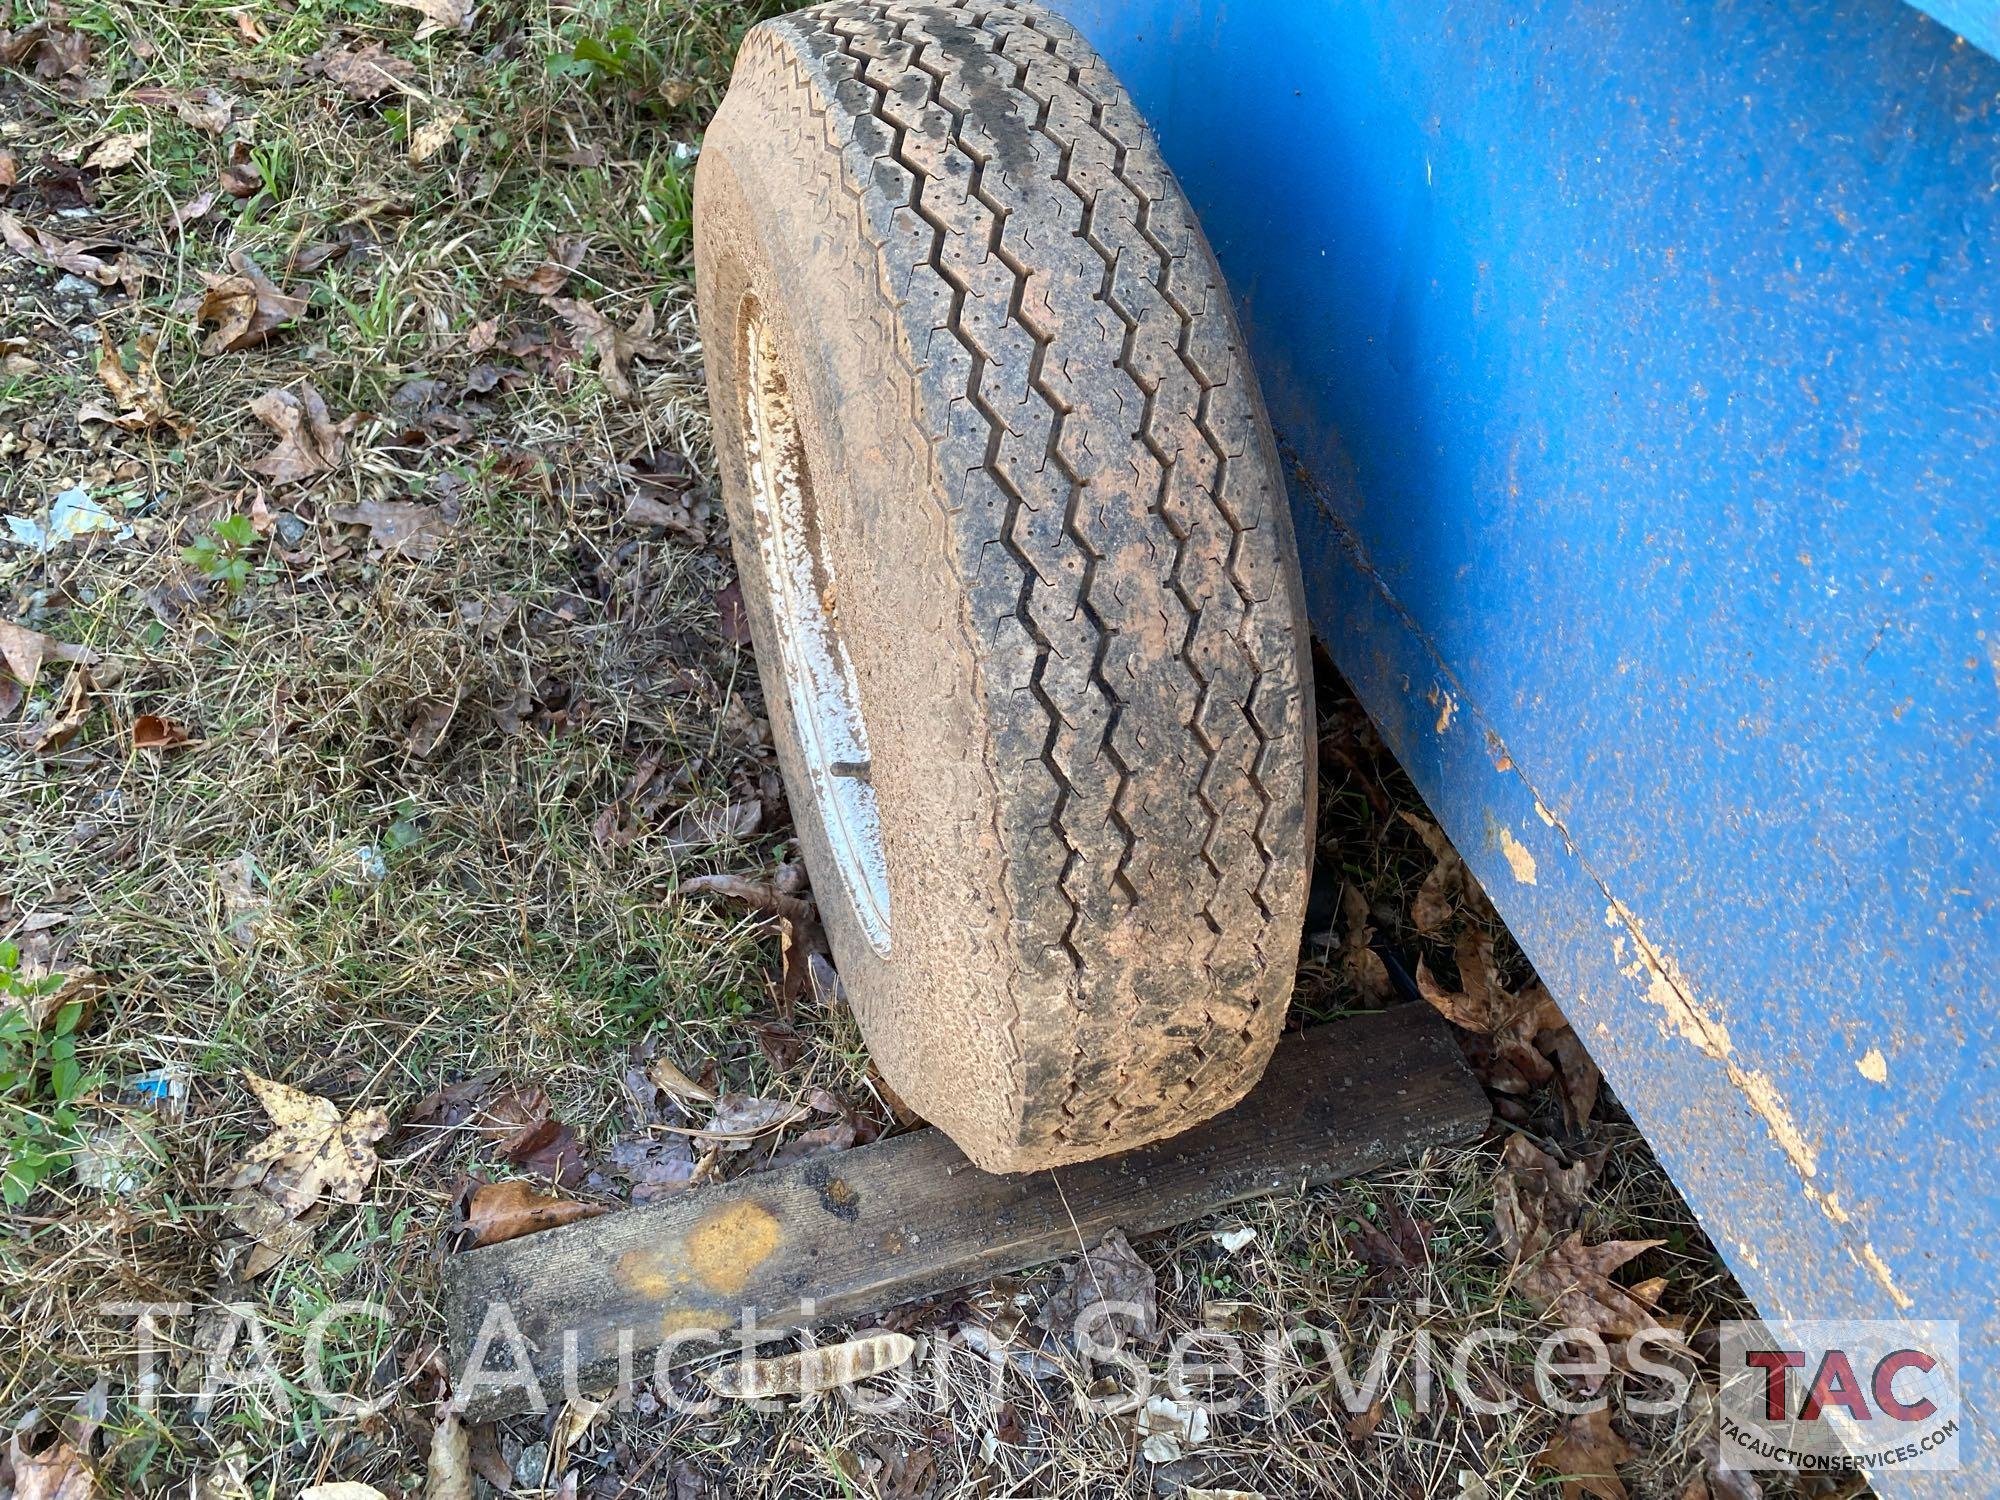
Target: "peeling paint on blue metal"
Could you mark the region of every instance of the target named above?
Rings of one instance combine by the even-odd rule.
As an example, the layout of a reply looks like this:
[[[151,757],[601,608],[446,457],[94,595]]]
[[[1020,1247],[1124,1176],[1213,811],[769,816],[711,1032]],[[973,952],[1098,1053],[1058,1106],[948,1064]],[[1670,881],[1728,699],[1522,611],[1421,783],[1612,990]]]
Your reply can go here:
[[[1071,0],[1065,6],[1134,91],[1201,214],[1243,311],[1275,424],[1296,461],[1295,502],[1315,620],[1333,652],[1745,1283],[1771,1313],[1957,1318],[1976,1403],[2000,1411],[2000,996],[2000,63],[1896,0],[1680,6],[1393,0]],[[1954,1493],[1994,1493],[1990,1438],[1977,1432]],[[1972,5],[1925,7],[1984,46]],[[1896,1495],[1933,1493],[1915,1476],[1886,1483]]]
[[[2000,5],[1993,0],[1910,0],[1913,4],[1966,41],[1983,49],[1993,56],[2000,57]]]

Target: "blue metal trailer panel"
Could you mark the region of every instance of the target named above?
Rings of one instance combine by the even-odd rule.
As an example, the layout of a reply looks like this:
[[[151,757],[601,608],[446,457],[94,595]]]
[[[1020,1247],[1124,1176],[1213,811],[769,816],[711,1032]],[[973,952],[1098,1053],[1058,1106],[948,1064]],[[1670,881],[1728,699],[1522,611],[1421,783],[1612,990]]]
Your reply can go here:
[[[1995,1409],[2000,1151],[2000,234],[2000,61],[1898,0],[1692,5],[1386,0],[1069,0],[1065,8],[1128,83],[1200,213],[1239,301],[1280,439],[1297,461],[1294,498],[1316,626],[1744,1282],[1772,1315],[1958,1318],[1973,1401]],[[1957,1493],[1994,1486],[1976,1426]],[[1939,0],[1928,8],[1967,25],[1999,30],[1982,7]]]

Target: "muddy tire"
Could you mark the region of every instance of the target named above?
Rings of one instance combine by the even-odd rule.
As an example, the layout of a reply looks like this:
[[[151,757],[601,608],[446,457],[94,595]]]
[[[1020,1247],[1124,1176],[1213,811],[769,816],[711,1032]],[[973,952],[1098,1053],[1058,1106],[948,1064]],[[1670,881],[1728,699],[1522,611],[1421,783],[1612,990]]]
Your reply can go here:
[[[695,223],[699,308],[718,451],[738,566],[782,767],[832,947],[872,1055],[890,1086],[988,1170],[1025,1170],[1126,1149],[1176,1132],[1234,1103],[1258,1077],[1281,1029],[1296,961],[1310,855],[1309,671],[1297,562],[1275,449],[1216,263],[1149,131],[1108,69],[1068,25],[1040,6],[836,3],[760,25],[749,34],[699,160]]]

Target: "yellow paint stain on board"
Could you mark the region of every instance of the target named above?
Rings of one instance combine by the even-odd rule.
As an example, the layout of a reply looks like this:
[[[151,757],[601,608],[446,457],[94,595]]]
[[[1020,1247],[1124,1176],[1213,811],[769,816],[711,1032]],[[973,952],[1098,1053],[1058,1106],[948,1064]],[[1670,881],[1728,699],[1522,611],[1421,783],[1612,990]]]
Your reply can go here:
[[[686,1262],[695,1279],[706,1289],[730,1296],[740,1291],[757,1268],[777,1250],[783,1235],[777,1218],[761,1205],[747,1200],[720,1205],[703,1216],[686,1236]]]
[[[612,1275],[618,1285],[639,1296],[655,1300],[667,1297],[677,1284],[685,1284],[688,1278],[685,1270],[670,1266],[665,1256],[658,1250],[633,1250],[622,1254],[613,1265]]]
[[[1497,831],[1501,850],[1515,879],[1522,884],[1537,885],[1537,866],[1533,855],[1505,825],[1499,825]]]
[[[718,1321],[714,1312],[681,1307],[670,1307],[662,1315],[659,1326],[659,1337],[662,1342],[683,1336],[705,1334],[719,1337]]]
[[[1886,1083],[1887,1073],[1886,1059],[1879,1048],[1871,1047],[1856,1063],[1856,1067],[1863,1077],[1874,1083],[1881,1084]]]

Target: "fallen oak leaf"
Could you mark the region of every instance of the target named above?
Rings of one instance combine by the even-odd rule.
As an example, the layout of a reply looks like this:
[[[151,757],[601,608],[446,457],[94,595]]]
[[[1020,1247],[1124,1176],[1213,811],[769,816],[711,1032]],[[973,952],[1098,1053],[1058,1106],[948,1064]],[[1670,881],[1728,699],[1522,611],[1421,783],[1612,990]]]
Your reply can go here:
[[[1160,1333],[1156,1275],[1135,1253],[1121,1230],[1114,1229],[1067,1270],[1065,1283],[1051,1295],[1035,1317],[1035,1324],[1055,1338],[1076,1344],[1076,1324],[1086,1322],[1086,1337],[1102,1337],[1106,1331],[1125,1332],[1150,1343]],[[1098,1319],[1088,1311],[1099,1303],[1108,1306],[1105,1317]],[[1094,1319],[1097,1325],[1094,1335],[1089,1324]]]
[[[1516,1263],[1542,1253],[1557,1236],[1575,1227],[1583,1207],[1586,1193],[1603,1159],[1590,1157],[1565,1167],[1521,1133],[1511,1134],[1502,1149],[1502,1168],[1494,1183],[1494,1216],[1503,1246]]]
[[[17,32],[0,26],[0,66],[16,67],[32,55],[41,45],[49,30],[49,23],[45,20],[37,20]]]
[[[1491,934],[1476,924],[1461,928],[1455,947],[1461,987],[1454,992],[1439,982],[1420,958],[1415,981],[1422,997],[1455,1025],[1487,1041],[1485,1045],[1467,1047],[1483,1082],[1500,1092],[1521,1095],[1553,1078],[1554,1068],[1533,1044],[1539,1034],[1566,1026],[1566,1022],[1539,979],[1515,994],[1500,985]]]
[[[210,187],[187,202],[172,210],[169,221],[171,229],[175,235],[183,234],[188,226],[204,218],[212,209],[218,196],[218,189]]]
[[[1436,862],[1421,886],[1411,908],[1412,923],[1420,933],[1434,933],[1444,928],[1460,901],[1475,921],[1492,917],[1491,903],[1449,840],[1436,824],[1404,809],[1400,816],[1417,833]]]
[[[433,1430],[428,1460],[425,1500],[474,1500],[474,1468],[471,1433],[458,1413],[447,1404],[443,1405]]]
[[[112,135],[100,142],[81,164],[86,168],[103,171],[117,170],[132,163],[152,140],[150,129]]]
[[[915,1341],[905,1333],[874,1332],[837,1344],[770,1358],[742,1361],[705,1374],[705,1381],[721,1396],[745,1400],[829,1392],[907,1363],[915,1351]]]
[[[207,88],[196,93],[179,95],[173,101],[173,107],[178,117],[191,127],[212,135],[221,135],[228,127],[232,117],[235,100],[213,88]]]
[[[481,1132],[495,1141],[498,1152],[509,1163],[566,1187],[581,1182],[588,1172],[581,1145],[573,1129],[553,1119],[548,1094],[540,1088],[513,1088],[491,1100],[481,1111],[476,1123]]]
[[[422,561],[434,556],[445,541],[443,516],[438,506],[418,502],[366,500],[353,505],[333,507],[329,512],[330,518],[342,525],[357,525],[368,527],[371,552],[379,554],[398,554]]]
[[[158,753],[189,746],[195,743],[187,727],[179,721],[147,713],[133,721],[132,742],[136,750]]]
[[[39,632],[5,621],[0,621],[0,664],[24,688],[33,689],[44,662],[49,659],[94,666],[100,659],[96,653],[88,648],[58,641]]]
[[[414,40],[423,40],[440,32],[455,31],[461,33],[470,32],[475,10],[470,0],[387,0],[390,5],[419,12],[424,18],[414,33]]]
[[[37,21],[15,34],[0,29],[0,64],[15,66],[33,58],[35,76],[46,81],[84,72],[90,55],[90,40],[86,33],[70,29],[57,19]]]
[[[693,1180],[696,1164],[686,1137],[671,1134],[657,1139],[643,1138],[621,1141],[613,1145],[608,1154],[609,1174],[623,1179],[629,1184],[631,1203],[641,1205],[679,1190]]]
[[[379,40],[370,40],[364,45],[337,52],[326,58],[321,66],[321,74],[355,99],[372,101],[392,92],[413,92],[417,70],[411,62],[389,53]]]
[[[741,902],[760,912],[798,922],[816,918],[814,904],[806,898],[781,892],[772,883],[732,874],[710,874],[682,881],[678,890],[688,895],[714,895]]]
[[[98,256],[87,253],[79,242],[68,241],[25,224],[11,213],[0,211],[0,241],[24,259],[78,276],[102,286],[112,286],[121,280],[121,269],[117,263],[108,263]]]
[[[238,200],[248,200],[263,191],[264,183],[261,168],[245,153],[240,156],[234,155],[218,172],[217,183],[221,191]]]
[[[268,391],[251,402],[250,414],[277,435],[278,443],[271,451],[248,466],[278,483],[294,483],[315,477],[337,467],[345,454],[345,440],[359,420],[353,413],[335,424],[317,390],[307,381],[294,388],[281,388]]]
[[[268,278],[246,253],[239,250],[230,254],[231,273],[221,275],[203,274],[207,288],[196,313],[197,323],[217,325],[200,346],[203,354],[209,356],[244,350],[263,342],[273,331],[295,320],[306,312],[307,299],[286,293]]]
[[[1350,882],[1342,884],[1342,911],[1345,927],[1345,940],[1340,955],[1341,969],[1363,999],[1373,1001],[1387,1000],[1392,994],[1394,988],[1384,961],[1372,946],[1374,930],[1367,900],[1358,887]]]
[[[413,131],[410,138],[408,157],[412,165],[420,165],[438,153],[453,140],[459,127],[465,123],[465,116],[462,110],[453,109],[444,111]]]
[[[109,412],[88,404],[78,412],[78,420],[98,420],[126,431],[143,432],[164,425],[183,435],[187,430],[179,415],[173,409],[159,379],[156,366],[157,336],[143,335],[135,342],[136,370],[128,373],[116,349],[105,343],[95,367],[98,378],[114,398],[117,410]]]
[[[231,1219],[255,1242],[247,1274],[253,1276],[285,1256],[310,1247],[310,1229],[300,1221],[325,1198],[358,1205],[380,1162],[372,1148],[390,1129],[386,1111],[378,1106],[359,1108],[344,1116],[330,1101],[245,1071],[244,1077],[273,1123],[271,1134],[247,1150],[224,1184],[231,1190]]]
[[[509,289],[541,297],[552,296],[561,291],[576,268],[580,265],[587,246],[585,240],[578,236],[562,236],[555,240],[547,258],[530,272],[519,274],[502,274],[502,284]]]
[[[476,1245],[489,1245],[603,1214],[607,1210],[601,1205],[545,1194],[525,1182],[516,1180],[495,1184],[480,1183],[474,1190],[466,1211],[466,1223]]]
[[[58,1434],[36,1449],[24,1443],[21,1431],[9,1435],[7,1458],[13,1472],[13,1495],[16,1500],[95,1500],[101,1493],[94,1464],[65,1436]]]
[[[1588,1123],[1594,1112],[1602,1084],[1602,1075],[1580,1038],[1570,1026],[1564,1025],[1551,1035],[1546,1033],[1537,1039],[1537,1046],[1553,1059],[1561,1081],[1562,1095],[1574,1125],[1580,1127]]]
[[[586,345],[597,357],[599,374],[610,394],[618,401],[630,404],[638,399],[630,374],[630,366],[635,358],[658,359],[667,351],[654,335],[655,317],[651,303],[644,303],[630,328],[620,330],[605,314],[585,298],[544,297],[544,302],[584,339]]]
[[[1628,1500],[1628,1492],[1617,1472],[1618,1465],[1636,1460],[1641,1454],[1612,1427],[1608,1404],[1569,1419],[1534,1462],[1536,1470],[1552,1470],[1558,1475],[1562,1500],[1580,1500],[1585,1494],[1597,1500]]]

